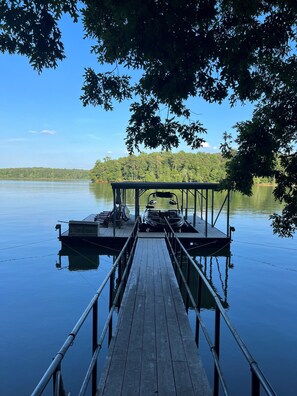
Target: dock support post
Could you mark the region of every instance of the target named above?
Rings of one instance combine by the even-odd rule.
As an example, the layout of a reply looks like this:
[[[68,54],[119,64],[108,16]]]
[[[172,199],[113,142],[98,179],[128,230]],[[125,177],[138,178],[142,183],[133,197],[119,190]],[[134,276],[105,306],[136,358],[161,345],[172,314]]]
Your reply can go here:
[[[187,188],[186,193],[186,202],[185,217],[186,221],[188,218],[188,192],[189,192]]]
[[[201,214],[200,218],[201,217],[202,220],[203,218],[203,191],[201,188],[200,193],[200,202]]]
[[[139,216],[139,190],[137,187],[135,190],[135,221]]]
[[[123,204],[126,205],[126,189],[124,189],[122,190]]]
[[[193,224],[195,228],[196,225],[196,218],[197,202],[197,191],[195,188],[194,193],[194,207],[193,220]]]
[[[230,237],[230,218],[229,220],[230,214],[230,190],[228,190],[227,197],[227,229],[226,231],[227,237]]]
[[[183,215],[184,212],[184,190],[183,189],[181,190],[182,194],[182,200],[181,209]]]
[[[209,236],[208,235],[208,189],[205,190],[206,199],[205,216],[205,237]]]
[[[214,190],[212,190],[212,197],[211,201],[212,199],[211,210],[211,226],[214,227]]]
[[[115,233],[116,217],[116,202],[115,193],[115,189],[113,189],[113,237],[115,237]]]

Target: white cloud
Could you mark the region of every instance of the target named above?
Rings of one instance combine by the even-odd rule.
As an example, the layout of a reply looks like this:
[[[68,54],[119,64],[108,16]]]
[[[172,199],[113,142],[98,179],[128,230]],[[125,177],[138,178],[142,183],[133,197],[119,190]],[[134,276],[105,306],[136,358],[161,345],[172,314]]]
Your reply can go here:
[[[107,153],[108,154],[112,154],[112,151],[108,150]]]
[[[203,148],[210,148],[210,146],[208,142],[203,142],[202,145]]]
[[[45,129],[43,130],[39,133],[44,134],[54,135],[58,132],[54,130],[49,130]]]
[[[54,130],[42,129],[44,130],[39,131],[29,130],[28,133],[33,134],[41,134],[50,135],[54,135],[58,132]]]

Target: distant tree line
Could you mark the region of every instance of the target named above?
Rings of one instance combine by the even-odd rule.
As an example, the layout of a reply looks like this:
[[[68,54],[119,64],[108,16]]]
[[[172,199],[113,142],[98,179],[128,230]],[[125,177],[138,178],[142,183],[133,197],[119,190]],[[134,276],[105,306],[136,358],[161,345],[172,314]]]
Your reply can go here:
[[[41,167],[33,167],[31,168],[4,168],[0,169],[0,179],[5,180],[63,180],[67,180],[74,179],[72,180],[80,179],[78,180],[84,179],[89,180],[89,170],[73,169],[45,168]]]
[[[225,171],[226,159],[220,154],[198,153],[187,153],[182,151],[178,153],[166,152],[141,153],[139,156],[132,155],[113,160],[109,157],[106,157],[101,160],[97,160],[92,170],[51,168],[38,167],[24,168],[0,168],[0,179],[5,180],[90,180],[98,183],[103,182],[136,180],[139,181],[161,181],[190,182],[194,181],[205,182],[220,182],[226,175]],[[274,178],[255,178],[255,184],[270,184],[274,182]]]
[[[155,152],[150,154],[142,153],[138,156],[133,155],[113,160],[106,156],[102,161],[98,160],[90,173],[91,181],[96,182],[133,180],[144,181],[161,181],[190,182],[194,181],[205,182],[220,182],[225,176],[225,167],[226,161],[221,154],[197,153],[186,153],[182,151],[178,153],[166,152]],[[272,180],[260,180],[269,184]]]

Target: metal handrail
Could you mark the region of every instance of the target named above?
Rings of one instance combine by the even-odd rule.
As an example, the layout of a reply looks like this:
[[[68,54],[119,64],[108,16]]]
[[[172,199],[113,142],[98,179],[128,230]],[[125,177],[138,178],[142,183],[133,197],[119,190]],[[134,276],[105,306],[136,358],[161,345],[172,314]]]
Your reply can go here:
[[[221,302],[201,270],[190,256],[165,217],[166,228],[165,226],[165,237],[170,253],[171,258],[175,263],[179,273],[180,279],[182,279],[187,295],[187,299],[190,299],[196,315],[196,334],[195,338],[198,346],[199,332],[199,324],[202,329],[213,356],[215,368],[214,379],[214,396],[218,395],[218,380],[220,380],[223,391],[225,395],[229,395],[223,376],[219,358],[220,324],[220,317],[222,317],[240,349],[248,362],[251,372],[251,392],[252,396],[260,396],[260,385],[268,396],[277,396],[271,385],[250,353],[233,325],[221,303]],[[213,343],[200,313],[201,293],[201,281],[205,285],[213,298],[216,306],[215,313],[215,343]],[[197,272],[199,281],[198,288],[198,305],[190,290],[187,280],[180,265],[184,256],[187,260],[187,266],[190,263]],[[180,261],[177,257],[177,251],[179,247]]]
[[[221,205],[221,206],[215,219],[216,220],[212,222],[212,226],[214,227],[215,226],[218,219],[221,213],[226,202],[228,198],[228,194],[227,194],[222,204]]]
[[[64,389],[63,384],[61,370],[61,363],[70,346],[72,345],[79,331],[83,325],[91,311],[93,312],[93,355],[79,394],[83,395],[87,388],[89,382],[92,375],[96,376],[94,370],[96,367],[98,356],[108,329],[109,329],[109,341],[110,341],[112,329],[112,317],[117,303],[121,301],[121,296],[124,290],[135,249],[137,238],[137,233],[139,222],[139,218],[137,218],[132,231],[124,246],[116,260],[100,286],[95,294],[71,331],[60,349],[54,357],[52,362],[33,391],[31,396],[37,396],[41,395],[52,378],[53,378],[53,394],[58,396],[67,394]],[[97,314],[98,304],[98,300],[108,281],[113,277],[116,270],[124,261],[125,268],[121,277],[117,292],[110,305],[109,313],[101,334],[98,342],[98,318]],[[95,394],[96,389],[93,389],[92,394]],[[95,387],[97,381],[93,381]]]

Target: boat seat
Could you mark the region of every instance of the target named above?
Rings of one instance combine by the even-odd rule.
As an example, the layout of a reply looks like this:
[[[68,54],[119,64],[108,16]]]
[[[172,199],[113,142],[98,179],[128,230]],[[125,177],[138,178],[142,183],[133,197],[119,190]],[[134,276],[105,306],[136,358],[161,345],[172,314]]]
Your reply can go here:
[[[108,226],[109,222],[111,217],[112,211],[103,211],[95,216],[95,221],[98,221],[101,226],[109,227]]]

